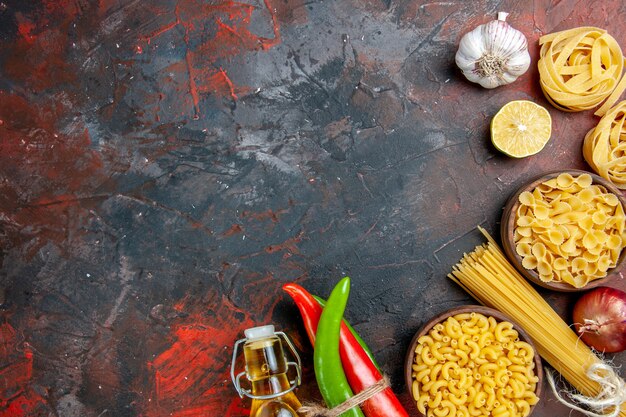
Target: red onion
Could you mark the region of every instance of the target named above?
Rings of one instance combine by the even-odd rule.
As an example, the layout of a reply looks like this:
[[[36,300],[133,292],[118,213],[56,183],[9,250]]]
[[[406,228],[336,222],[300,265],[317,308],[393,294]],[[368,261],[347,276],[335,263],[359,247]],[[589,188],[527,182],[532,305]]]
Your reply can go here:
[[[573,314],[574,325],[583,342],[598,351],[608,353],[626,350],[626,293],[617,289],[606,287],[599,287],[584,294],[575,304]]]

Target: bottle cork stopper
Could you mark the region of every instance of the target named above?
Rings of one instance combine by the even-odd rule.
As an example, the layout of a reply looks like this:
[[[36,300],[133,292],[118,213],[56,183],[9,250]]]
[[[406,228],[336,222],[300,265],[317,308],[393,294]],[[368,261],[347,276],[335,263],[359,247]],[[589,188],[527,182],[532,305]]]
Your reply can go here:
[[[274,325],[265,325],[251,328],[244,330],[244,336],[249,340],[259,339],[269,337],[274,335],[275,331]]]

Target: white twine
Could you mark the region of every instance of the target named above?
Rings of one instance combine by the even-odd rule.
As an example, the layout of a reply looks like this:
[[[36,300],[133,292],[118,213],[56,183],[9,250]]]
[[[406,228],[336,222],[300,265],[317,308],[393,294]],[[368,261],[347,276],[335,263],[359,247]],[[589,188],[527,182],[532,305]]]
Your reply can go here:
[[[605,363],[601,362],[592,365],[587,369],[586,374],[590,379],[599,383],[600,387],[600,391],[596,397],[590,397],[566,391],[567,395],[577,403],[569,401],[562,396],[556,386],[552,370],[547,370],[547,378],[555,396],[559,402],[590,417],[616,417],[620,414],[622,403],[626,402],[626,383],[620,378],[612,367]],[[576,403],[586,406],[588,409],[581,408]]]
[[[389,382],[388,378],[385,374],[383,378],[376,383],[366,388],[358,394],[351,397],[342,403],[331,409],[327,409],[326,407],[316,404],[307,404],[302,406],[297,410],[299,414],[308,417],[337,417],[349,410],[356,407],[388,388],[389,388]]]

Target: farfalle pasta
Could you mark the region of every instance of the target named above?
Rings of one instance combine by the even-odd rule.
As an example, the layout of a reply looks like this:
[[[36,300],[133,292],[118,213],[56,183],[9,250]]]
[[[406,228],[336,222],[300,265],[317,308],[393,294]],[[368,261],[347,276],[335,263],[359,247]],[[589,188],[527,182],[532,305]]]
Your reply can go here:
[[[594,184],[590,174],[575,176],[565,173],[540,184],[532,191],[520,193],[514,232],[515,251],[522,259],[522,266],[527,269],[536,271],[540,279],[545,282],[565,282],[580,289],[592,280],[605,277],[609,269],[615,267],[626,240],[625,228],[626,218],[623,207],[616,195],[608,191],[602,185]]]
[[[617,187],[621,189],[626,189],[626,101],[622,101],[612,108],[602,117],[597,126],[589,131],[585,137],[583,148],[583,156],[596,173],[611,182]]]
[[[530,412],[530,407],[538,402],[535,391],[538,378],[535,374],[534,350],[531,345],[519,339],[518,333],[510,322],[497,320],[476,312],[454,315],[437,324],[425,335],[418,339],[412,369],[412,394],[420,412],[429,417],[466,417],[480,415],[518,417],[526,417]]]

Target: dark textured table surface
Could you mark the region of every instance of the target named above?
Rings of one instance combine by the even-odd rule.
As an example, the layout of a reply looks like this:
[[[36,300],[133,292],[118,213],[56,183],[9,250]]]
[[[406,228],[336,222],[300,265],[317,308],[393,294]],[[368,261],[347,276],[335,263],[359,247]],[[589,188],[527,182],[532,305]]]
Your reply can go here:
[[[232,345],[245,328],[270,322],[288,333],[301,351],[306,371],[299,397],[319,400],[311,365],[312,353],[296,308],[280,287],[291,280],[324,297],[342,275],[351,275],[353,287],[346,315],[367,342],[409,410],[416,413],[402,380],[403,359],[412,334],[428,319],[448,308],[472,301],[445,276],[463,253],[481,241],[476,224],[497,234],[502,206],[517,187],[545,171],[568,168],[589,169],[580,155],[583,136],[599,120],[590,113],[562,113],[549,105],[540,91],[536,66],[540,35],[577,26],[602,26],[626,46],[626,6],[620,1],[460,1],[432,2],[377,0],[311,1],[301,0],[199,1],[78,0],[0,1],[0,416],[242,416],[250,404],[238,398],[228,377]],[[509,22],[527,35],[533,64],[525,75],[509,86],[487,91],[464,80],[453,61],[461,35],[496,16],[497,11],[509,11]],[[553,137],[541,154],[521,160],[506,159],[489,142],[489,120],[501,106],[512,99],[530,99],[548,107],[553,118]],[[546,391],[534,414],[538,417],[567,416],[568,412]],[[566,318],[576,295],[543,292]],[[625,364],[626,355],[611,356],[617,365]],[[621,277],[610,284],[626,290]]]

